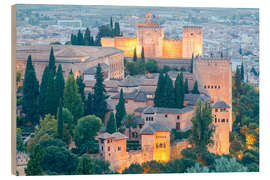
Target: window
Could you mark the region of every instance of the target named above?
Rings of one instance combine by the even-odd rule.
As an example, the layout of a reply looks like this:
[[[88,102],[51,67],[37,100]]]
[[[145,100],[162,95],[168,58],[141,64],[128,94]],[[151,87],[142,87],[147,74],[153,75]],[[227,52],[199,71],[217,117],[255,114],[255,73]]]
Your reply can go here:
[[[103,151],[103,146],[101,146],[101,150]]]
[[[176,124],[176,129],[179,130],[180,130],[180,123],[178,121]]]
[[[146,117],[146,121],[148,121],[148,117]]]
[[[110,143],[110,140],[107,140],[107,143]]]
[[[228,122],[228,119],[226,119],[226,122]]]
[[[143,125],[141,124],[139,124],[139,128],[141,129]]]
[[[169,117],[168,116],[168,114],[165,114],[165,118]]]
[[[213,86],[210,87],[213,89]]]
[[[162,148],[164,146],[160,143],[159,147]]]
[[[156,148],[159,148],[158,144],[156,144]]]
[[[219,90],[220,89],[220,85],[218,85]]]
[[[153,117],[151,117],[151,121],[153,121]]]
[[[222,122],[225,122],[225,119],[222,119]]]
[[[220,119],[218,119],[218,122],[220,122]]]
[[[207,88],[205,84],[204,86],[205,90]]]
[[[118,151],[121,151],[121,146],[118,146]]]
[[[215,90],[217,88],[216,84],[215,86]]]
[[[210,85],[208,85],[208,88],[210,88]]]
[[[181,119],[180,118],[179,114],[177,117],[177,120]]]
[[[215,112],[218,112],[218,109],[216,107]]]
[[[108,147],[108,151],[110,151],[110,147]]]
[[[164,143],[163,147],[166,148],[166,144]]]

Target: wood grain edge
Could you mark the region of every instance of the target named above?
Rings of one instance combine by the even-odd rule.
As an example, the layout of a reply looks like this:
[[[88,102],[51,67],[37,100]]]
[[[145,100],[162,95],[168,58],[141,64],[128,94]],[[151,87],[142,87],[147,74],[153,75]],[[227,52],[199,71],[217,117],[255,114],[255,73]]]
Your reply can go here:
[[[11,173],[14,175],[16,175],[16,5],[12,5],[11,8],[11,102],[12,100],[11,105]]]

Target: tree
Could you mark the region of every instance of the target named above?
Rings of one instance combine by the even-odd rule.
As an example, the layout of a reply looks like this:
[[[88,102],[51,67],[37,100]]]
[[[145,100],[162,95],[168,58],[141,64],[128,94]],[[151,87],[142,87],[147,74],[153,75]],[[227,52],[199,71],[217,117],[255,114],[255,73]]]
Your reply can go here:
[[[40,115],[41,115],[43,119],[45,115],[46,114],[45,109],[45,104],[47,89],[48,80],[49,76],[49,68],[50,67],[46,66],[43,72],[42,79],[40,87],[39,104],[39,109]]]
[[[25,148],[23,142],[21,134],[21,129],[19,128],[17,128],[16,133],[16,150],[19,152],[24,152]]]
[[[83,103],[85,100],[85,92],[84,91],[85,85],[83,81],[82,76],[78,76],[80,77],[77,77],[76,81],[78,88],[78,92],[80,93],[82,101]]]
[[[123,93],[123,89],[120,90],[120,95],[118,104],[116,106],[116,119],[117,129],[119,129],[122,123],[122,121],[126,114],[125,103],[125,101]]]
[[[84,45],[89,46],[91,45],[91,34],[89,29],[87,26],[87,28],[84,35]]]
[[[133,62],[136,62],[137,61],[137,57],[136,46],[134,49],[133,58]]]
[[[83,36],[80,30],[79,30],[77,34],[77,45],[84,45],[84,41]]]
[[[58,121],[57,128],[57,135],[59,139],[63,139],[63,128],[64,124],[63,119],[63,113],[62,113],[63,111],[61,99],[60,100],[57,116],[57,123]]]
[[[198,84],[197,79],[194,84],[193,91],[192,89],[192,94],[200,94],[199,90],[198,89]]]
[[[142,46],[141,56],[141,60],[145,60],[144,51],[144,47]]]
[[[111,133],[111,134],[117,131],[117,127],[115,118],[114,117],[114,113],[112,112],[111,111],[109,119],[106,126],[106,132]]]
[[[105,86],[103,83],[104,80],[103,75],[100,64],[98,64],[95,76],[96,82],[93,88],[94,90],[93,101],[94,107],[93,105],[94,114],[98,117],[102,119],[104,121],[105,114],[108,112],[107,104],[106,99],[109,97],[105,95],[107,94],[106,93]]]
[[[85,154],[81,156],[78,166],[76,171],[78,172],[76,173],[82,175],[93,174],[94,170],[93,168],[94,164],[93,166],[93,161],[89,156],[88,154]]]
[[[94,168],[94,174],[109,174],[111,172],[109,168],[110,167],[110,163],[108,161],[101,159],[95,159],[97,158],[93,159],[93,163],[94,165],[93,170]]]
[[[90,141],[94,141],[94,138],[99,130],[103,125],[101,119],[93,115],[89,115],[83,117],[78,120],[78,123],[75,128],[74,135],[74,140],[77,147],[81,148],[87,144],[89,140]]]
[[[62,67],[60,63],[58,66],[57,74],[56,72],[55,84],[56,98],[58,103],[57,106],[57,108],[61,98],[61,102],[63,100],[63,96],[65,85],[65,81],[63,75]]]
[[[200,100],[197,105],[195,115],[192,119],[192,132],[190,137],[189,138],[190,143],[194,145],[196,148],[207,149],[207,145],[213,143],[212,136],[214,129],[210,127],[210,125],[212,122],[212,110],[210,105],[207,101],[203,106]]]
[[[188,79],[186,77],[184,84],[184,90],[185,94],[188,93],[189,93],[188,83]]]
[[[85,115],[89,115],[93,114],[93,96],[91,92],[92,91],[89,91],[86,102],[85,103]]]
[[[120,27],[119,22],[115,22],[114,32],[114,36],[121,36]]]
[[[110,19],[110,28],[113,29],[113,21],[111,16]]]
[[[192,53],[191,65],[190,72],[191,73],[193,73],[193,68],[194,58],[194,54]]]
[[[25,168],[25,172],[27,176],[41,175],[43,174],[43,170],[41,166],[41,163],[43,159],[44,155],[44,154],[41,148],[40,149],[40,145],[36,145],[33,150],[31,154],[30,155],[30,159],[27,164],[27,168]]]
[[[175,92],[172,81],[167,73],[165,73],[164,82],[165,83],[161,85],[164,86],[164,91],[161,95],[163,100],[163,102],[160,107],[163,107],[172,108],[176,107],[175,100]]]
[[[239,163],[237,162],[235,158],[231,158],[222,156],[220,158],[216,159],[215,160],[214,166],[215,168],[215,172],[247,172],[247,168],[243,166]]]
[[[164,103],[164,98],[163,96],[165,88],[165,77],[164,77],[162,72],[161,74],[160,72],[159,77],[156,90],[155,93],[154,102],[154,106],[157,107],[162,107],[162,106]]]
[[[136,127],[136,123],[135,121],[136,119],[134,115],[132,114],[128,114],[124,117],[123,121],[123,125],[124,123],[125,127],[129,129],[129,139],[131,139],[131,128],[135,128]]]
[[[164,171],[164,167],[163,163],[152,160],[153,161],[148,161],[143,163],[142,166],[144,170],[144,173],[163,173]]]
[[[184,104],[184,85],[183,78],[183,74],[181,71],[180,75],[178,74],[176,79],[175,82],[175,98],[176,108],[183,108]]]
[[[67,146],[62,140],[53,138],[50,138],[42,140],[41,139],[40,144],[39,142],[41,148],[44,149],[50,146],[63,147],[67,147]]]
[[[149,59],[148,61],[147,59],[146,66],[146,71],[150,73],[157,73],[159,70],[157,63],[154,59]]]
[[[16,70],[16,84],[18,87],[18,83],[21,81],[22,73],[22,72],[18,70]]]
[[[49,114],[56,115],[57,111],[57,106],[59,102],[59,100],[57,98],[56,84],[54,76],[52,71],[50,71],[48,77],[47,89],[46,94],[44,109],[44,113],[47,114]]]
[[[132,164],[127,168],[123,170],[122,174],[141,174],[145,171],[144,170],[141,165],[137,163],[134,163]]]
[[[81,99],[81,95],[78,92],[78,88],[74,78],[74,76],[73,74],[69,74],[65,86],[63,100],[63,107],[67,108],[72,114],[74,118],[73,126],[76,126],[77,122],[77,121],[83,114],[83,103]]]
[[[177,159],[169,161],[166,163],[165,168],[164,167],[166,173],[183,173],[187,171],[185,170],[191,167],[194,166],[195,162],[195,161],[189,159],[181,158],[182,159]]]
[[[36,74],[33,66],[32,63],[31,55],[29,55],[27,61],[23,85],[22,107],[22,109],[25,115],[25,119],[27,123],[31,124],[32,126],[33,127],[39,123],[39,109],[38,105],[39,89],[39,83],[36,77]]]
[[[244,66],[242,61],[240,73],[241,75],[241,80],[244,81]]]
[[[55,58],[53,48],[52,46],[51,48],[49,60],[49,65],[48,63],[49,71],[51,71],[53,74],[53,78],[55,75],[56,71]]]
[[[198,163],[197,162],[194,166],[187,169],[187,173],[208,173],[209,172],[209,168],[206,166],[204,166]]]
[[[44,149],[44,157],[42,163],[41,161],[41,165],[44,171],[48,174],[60,174],[64,175],[71,174],[75,174],[78,163],[78,159],[76,155],[75,155],[69,151],[64,147],[53,146],[49,146]]]
[[[63,108],[62,116],[63,116],[64,125],[66,124],[67,129],[70,136],[70,137],[73,136],[73,123],[72,125],[73,121],[73,117],[72,113],[66,108]],[[69,145],[69,140],[68,143]]]

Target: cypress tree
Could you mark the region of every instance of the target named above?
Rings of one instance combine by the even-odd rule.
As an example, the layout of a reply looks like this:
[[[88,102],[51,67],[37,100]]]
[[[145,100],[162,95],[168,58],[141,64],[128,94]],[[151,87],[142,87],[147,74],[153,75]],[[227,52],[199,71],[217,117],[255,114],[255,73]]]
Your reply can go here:
[[[104,121],[105,114],[108,112],[106,99],[108,98],[106,95],[105,85],[103,83],[104,80],[103,75],[100,64],[98,64],[95,76],[96,82],[95,86],[94,87],[93,101],[94,107],[93,105],[94,114],[98,117],[102,119]]]
[[[80,30],[79,30],[77,34],[77,45],[84,45],[84,41],[83,36]]]
[[[123,92],[123,91],[121,88],[120,94],[119,101],[116,107],[116,120],[117,128],[119,129],[122,123],[122,121],[126,114],[125,103]]]
[[[92,115],[93,113],[93,96],[91,92],[89,92],[88,95],[87,99],[85,103],[85,115]]]
[[[164,102],[164,97],[163,97],[165,85],[164,84],[164,77],[162,72],[161,74],[160,72],[159,77],[156,90],[155,93],[154,102],[154,106],[157,107],[162,107],[162,106]]]
[[[184,84],[184,92],[185,94],[189,93],[188,82],[187,78],[186,77]]]
[[[53,77],[56,73],[56,69],[55,60],[53,48],[52,46],[51,48],[49,60],[49,66],[48,64],[49,68],[49,72],[50,70],[53,74]]]
[[[56,75],[55,84],[56,93],[57,99],[56,97],[58,104],[60,99],[62,100],[63,99],[63,95],[65,86],[65,82],[64,78],[61,63],[60,65],[59,63],[58,68]]]
[[[80,93],[82,101],[84,102],[85,100],[85,95],[84,88],[85,90],[85,85],[83,81],[82,76],[78,76],[80,77],[77,77],[76,81],[78,88],[78,92]]]
[[[203,105],[202,106],[201,101],[199,101],[196,108],[196,112],[194,117],[192,119],[192,124],[191,135],[189,138],[189,142],[195,146],[197,148],[207,149],[207,145],[213,143],[212,137],[214,130],[214,129],[210,127],[210,125],[212,122],[212,109],[208,102],[207,102]]]
[[[43,119],[45,115],[45,108],[44,110],[45,104],[47,89],[47,87],[49,75],[49,68],[50,67],[46,66],[43,72],[42,80],[41,83],[40,88],[39,103],[39,109],[40,115],[41,115]]]
[[[89,46],[91,45],[91,34],[89,29],[87,26],[87,28],[84,35],[84,45]]]
[[[200,94],[199,90],[198,89],[198,84],[197,79],[194,84],[193,91],[192,89],[192,94]]]
[[[119,22],[115,22],[114,32],[114,36],[121,36],[120,27],[120,26]]]
[[[180,75],[178,74],[176,79],[175,82],[175,94],[176,104],[176,108],[183,108],[184,100],[184,85],[183,78],[183,74],[181,71]]]
[[[236,70],[235,79],[235,84],[237,92],[239,92],[240,94],[241,90],[241,71],[239,67],[237,66]]]
[[[111,133],[111,134],[117,131],[117,127],[116,122],[114,115],[113,111],[112,113],[111,111],[109,119],[106,126],[106,132]]]
[[[81,95],[78,92],[78,88],[74,78],[74,75],[70,73],[65,84],[63,99],[63,107],[67,108],[72,114],[74,118],[73,120],[75,121],[73,123],[74,127],[77,123],[77,121],[83,114],[83,103],[81,99]]]
[[[241,68],[241,72],[240,70],[241,76],[241,80],[244,81],[244,66],[242,61]]]
[[[134,48],[133,61],[136,62],[137,60],[137,58],[136,47]]]
[[[63,140],[64,133],[63,132],[63,126],[64,124],[63,119],[63,115],[62,111],[63,111],[62,105],[62,101],[60,98],[59,102],[59,106],[57,116],[57,135],[59,139]]]
[[[141,58],[143,60],[145,60],[144,51],[144,47],[142,47]]]
[[[173,83],[171,79],[167,73],[165,75],[165,85],[164,83],[165,88],[163,97],[164,97],[165,102],[162,107],[172,108],[176,107],[175,100],[175,91],[173,85]]]
[[[22,105],[22,109],[25,115],[25,120],[33,126],[39,123],[39,109],[38,105],[39,91],[39,83],[36,77],[35,69],[34,68],[32,64],[31,54],[30,56],[29,54],[27,61],[27,63],[24,77],[23,88]]]
[[[110,18],[110,27],[113,32],[113,21],[111,16]]]
[[[57,97],[56,84],[54,76],[52,71],[50,71],[48,77],[47,89],[46,94],[44,109],[44,113],[47,114],[56,115],[57,111],[58,101]]]
[[[30,159],[27,164],[27,168],[25,170],[26,175],[28,176],[41,175],[43,174],[43,170],[41,166],[41,163],[43,159],[44,155],[44,154],[39,144],[35,146],[33,150],[30,154]]]

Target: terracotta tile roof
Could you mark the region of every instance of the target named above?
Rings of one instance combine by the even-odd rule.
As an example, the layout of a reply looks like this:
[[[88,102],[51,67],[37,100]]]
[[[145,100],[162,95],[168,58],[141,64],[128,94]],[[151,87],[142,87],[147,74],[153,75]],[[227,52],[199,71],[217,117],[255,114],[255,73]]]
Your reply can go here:
[[[126,139],[129,138],[125,136],[125,135],[118,132],[116,132],[112,134],[106,132],[104,133],[103,133],[96,137],[99,139],[113,139],[118,140],[122,139]]]

